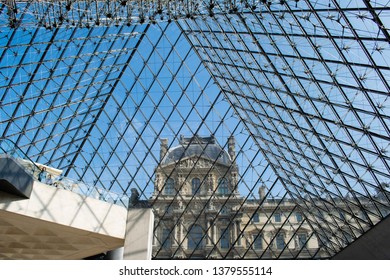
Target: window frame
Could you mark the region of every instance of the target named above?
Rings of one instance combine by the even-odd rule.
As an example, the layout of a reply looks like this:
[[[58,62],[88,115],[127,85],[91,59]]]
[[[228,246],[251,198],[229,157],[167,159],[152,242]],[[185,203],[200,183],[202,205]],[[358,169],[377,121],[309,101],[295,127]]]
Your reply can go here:
[[[295,214],[295,218],[298,223],[301,223],[303,220],[303,214],[300,212],[296,212]]]
[[[171,236],[170,232],[171,232],[169,228],[164,228],[162,229],[161,240],[161,247],[164,249],[168,249],[172,247],[172,243]]]
[[[229,242],[230,237],[230,233],[228,228],[221,228],[220,231],[220,242],[219,240],[220,248],[223,249],[229,249],[230,247],[230,240]]]
[[[275,238],[275,248],[278,250],[283,250],[286,246],[285,238],[285,234],[283,233],[278,233]],[[283,246],[280,246],[281,245]]]
[[[200,178],[196,177],[194,177],[193,179],[192,177],[191,184],[191,193],[192,195],[196,195],[200,194],[201,181]]]
[[[274,222],[277,223],[281,223],[282,219],[282,217],[281,213],[277,212],[275,212],[273,216],[274,216]]]
[[[260,214],[257,212],[255,212],[252,217],[252,223],[260,223]]]
[[[228,180],[224,177],[218,179],[217,192],[220,195],[228,195],[229,193]]]
[[[198,224],[192,224],[188,231],[187,238],[187,248],[192,250],[196,250],[204,248],[203,247],[203,228]]]
[[[258,250],[262,250],[263,248],[263,235],[261,234],[252,234],[252,242],[253,240],[252,245],[253,249]]]
[[[296,235],[297,244],[297,248],[300,249],[305,248],[307,245],[308,238],[308,234],[304,232],[298,232]],[[301,237],[304,236],[304,240],[303,243]]]
[[[167,179],[164,186],[163,194],[166,195],[174,195],[175,193],[175,180],[172,178],[167,178]]]

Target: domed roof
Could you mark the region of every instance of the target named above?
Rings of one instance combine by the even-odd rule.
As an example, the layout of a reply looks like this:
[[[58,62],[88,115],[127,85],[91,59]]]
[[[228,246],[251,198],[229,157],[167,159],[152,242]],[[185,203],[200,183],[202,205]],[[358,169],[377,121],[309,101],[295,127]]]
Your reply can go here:
[[[213,136],[209,137],[203,137],[195,136],[190,138],[181,137],[179,145],[170,149],[162,160],[162,164],[165,165],[175,162],[179,161],[182,159],[190,157],[202,157],[208,159],[213,162],[218,162],[229,166],[232,162],[230,157],[228,153],[219,145],[215,142],[215,138]]]

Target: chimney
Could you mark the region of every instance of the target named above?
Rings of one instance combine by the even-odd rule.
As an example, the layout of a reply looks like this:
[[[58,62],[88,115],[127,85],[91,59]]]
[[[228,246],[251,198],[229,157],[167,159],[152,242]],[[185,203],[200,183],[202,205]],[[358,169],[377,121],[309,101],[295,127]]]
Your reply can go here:
[[[261,200],[265,199],[266,187],[264,184],[260,186],[259,189],[259,199]]]
[[[162,140],[161,138],[160,153],[160,161],[162,161],[168,150],[168,140],[167,138],[163,138]]]
[[[235,140],[234,136],[230,136],[228,140],[228,153],[232,161],[235,162],[236,155],[235,144]]]

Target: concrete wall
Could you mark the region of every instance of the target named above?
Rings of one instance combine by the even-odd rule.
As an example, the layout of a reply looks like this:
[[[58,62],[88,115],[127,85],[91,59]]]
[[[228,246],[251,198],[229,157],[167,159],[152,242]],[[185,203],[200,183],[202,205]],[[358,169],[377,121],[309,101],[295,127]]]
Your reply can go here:
[[[123,247],[126,229],[127,209],[123,207],[80,195],[67,190],[61,189],[35,181],[34,182],[30,198],[28,199],[8,193],[0,191],[0,259],[81,259]]]
[[[58,189],[53,186],[49,186],[35,180],[29,200],[4,193],[0,195],[0,210],[8,211],[14,213],[42,220],[93,232],[119,238],[124,238],[127,213],[127,209],[123,207],[80,195],[67,190]]]
[[[124,249],[124,255],[123,259],[128,260],[150,260],[152,253],[153,228],[154,224],[154,215],[152,209],[149,208],[133,209],[130,208],[128,212],[127,221],[125,242]]]
[[[76,193],[44,184],[38,181],[34,181],[32,191],[29,199],[0,191],[0,247],[0,259],[79,259],[106,252],[111,251],[107,256],[111,259],[138,259],[140,260],[151,259],[154,216],[151,208],[135,209],[128,209],[92,198],[86,197]]]

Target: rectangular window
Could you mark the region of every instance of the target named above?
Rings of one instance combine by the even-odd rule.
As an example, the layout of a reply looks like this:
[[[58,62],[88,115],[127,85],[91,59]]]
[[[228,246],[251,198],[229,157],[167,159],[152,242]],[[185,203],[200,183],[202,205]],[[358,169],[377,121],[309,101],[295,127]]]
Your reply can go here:
[[[279,233],[276,237],[276,249],[281,250],[283,250],[284,249],[286,244],[285,245],[284,234]]]
[[[338,211],[338,212],[340,219],[345,220],[344,212],[341,210]]]
[[[192,195],[196,195],[200,193],[200,186],[201,182],[199,178],[193,178],[192,181]]]
[[[161,241],[162,245],[163,248],[167,249],[171,248],[171,242],[170,233],[170,229],[166,228],[164,228],[162,232],[162,237]]]
[[[262,243],[262,234],[258,235],[254,234],[252,237],[253,241],[253,248],[257,250],[259,250],[263,248]]]
[[[259,217],[259,213],[255,213],[252,218],[252,223],[259,223],[260,221]]]
[[[196,224],[195,224],[190,227],[187,238],[188,240],[188,249],[202,249],[203,247],[203,230],[201,226]]]
[[[298,212],[295,213],[296,219],[296,220],[299,224],[300,221],[301,223],[303,219],[302,213]]]
[[[353,240],[353,236],[350,234],[352,233],[344,232],[345,237],[347,241],[347,244],[351,243]]]
[[[274,213],[274,222],[279,223],[281,222],[281,214],[279,213]]]
[[[174,185],[175,183],[173,179],[172,178],[168,178],[165,185],[164,190],[164,194],[169,195],[174,195],[175,193]]]
[[[229,231],[226,227],[225,229],[221,229],[221,233],[220,246],[221,249],[228,249],[229,247]]]
[[[325,220],[325,218],[323,210],[317,210],[317,213],[320,221]]]
[[[297,246],[298,244],[298,248],[302,248],[306,246],[305,245],[307,241],[307,234],[305,233],[298,233],[297,237],[298,241],[297,244],[298,242]]]
[[[223,195],[228,195],[229,193],[228,184],[228,180],[225,178],[220,178],[218,184],[218,194]]]

